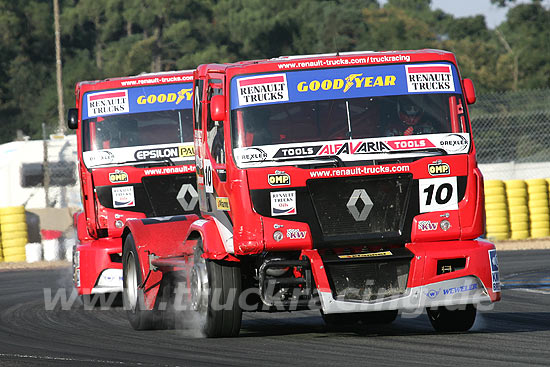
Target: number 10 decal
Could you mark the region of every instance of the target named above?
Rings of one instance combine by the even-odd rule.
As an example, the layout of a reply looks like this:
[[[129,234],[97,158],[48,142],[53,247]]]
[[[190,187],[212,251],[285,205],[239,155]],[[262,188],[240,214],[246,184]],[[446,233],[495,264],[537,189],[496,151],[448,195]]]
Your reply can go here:
[[[457,177],[445,177],[443,178],[419,179],[419,186],[420,212],[423,213],[436,211],[453,210],[458,210]]]
[[[204,162],[204,178],[205,192],[208,193],[212,193],[214,192],[213,187],[212,174],[212,166],[211,162],[207,159],[205,159]]]

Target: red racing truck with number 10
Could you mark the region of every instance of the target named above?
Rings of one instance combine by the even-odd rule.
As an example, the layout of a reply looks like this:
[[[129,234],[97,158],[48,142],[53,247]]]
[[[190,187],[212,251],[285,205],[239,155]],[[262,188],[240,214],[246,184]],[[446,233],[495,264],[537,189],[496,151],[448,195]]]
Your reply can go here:
[[[461,78],[453,53],[437,50],[412,51],[365,52],[286,57],[229,64],[209,64],[198,67],[194,76],[194,134],[197,180],[201,218],[187,216],[168,221],[128,220],[123,236],[124,295],[130,324],[137,329],[158,328],[171,302],[183,298],[202,321],[201,328],[208,337],[234,336],[239,333],[242,311],[289,311],[318,308],[327,323],[353,323],[392,322],[399,312],[426,311],[434,328],[440,331],[466,331],[473,325],[478,306],[501,300],[498,264],[494,245],[480,238],[484,231],[484,195],[482,174],[478,168],[468,108],[476,99],[472,81]],[[174,281],[185,285],[184,297],[176,297]]]

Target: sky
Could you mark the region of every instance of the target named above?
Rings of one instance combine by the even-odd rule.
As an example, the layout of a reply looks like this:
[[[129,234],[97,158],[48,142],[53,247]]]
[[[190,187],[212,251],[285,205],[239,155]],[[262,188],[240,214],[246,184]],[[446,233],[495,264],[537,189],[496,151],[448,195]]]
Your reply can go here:
[[[499,8],[498,6],[491,4],[491,0],[432,0],[432,9],[440,9],[447,13],[452,15],[455,17],[466,17],[480,14],[485,16],[486,23],[488,28],[493,29],[506,19],[507,8]],[[550,7],[550,0],[544,0],[542,4],[546,7]],[[516,0],[516,4],[530,2],[530,0]],[[387,0],[378,0],[382,4],[387,3]]]

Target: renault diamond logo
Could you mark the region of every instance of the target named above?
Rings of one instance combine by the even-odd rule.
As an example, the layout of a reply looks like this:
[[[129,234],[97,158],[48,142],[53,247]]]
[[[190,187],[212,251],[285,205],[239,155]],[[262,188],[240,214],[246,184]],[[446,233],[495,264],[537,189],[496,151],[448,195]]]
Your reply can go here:
[[[346,207],[347,205],[348,210],[353,217],[357,221],[365,221],[367,218],[373,206],[372,202],[365,189],[355,189],[348,201]],[[357,204],[360,199],[363,203],[361,211],[358,210]]]
[[[180,204],[185,211],[189,211],[193,210],[198,200],[198,196],[197,192],[191,184],[183,184],[180,189],[177,195],[177,199]]]

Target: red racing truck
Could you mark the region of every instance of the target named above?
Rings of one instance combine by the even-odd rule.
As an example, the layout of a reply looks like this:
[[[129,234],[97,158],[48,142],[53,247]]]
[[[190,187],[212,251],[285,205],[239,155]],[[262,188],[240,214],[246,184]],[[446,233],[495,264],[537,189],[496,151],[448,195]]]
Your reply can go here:
[[[76,83],[76,108],[69,110],[68,127],[77,131],[79,171],[83,210],[75,214],[74,220],[77,237],[73,258],[74,283],[79,295],[110,294],[122,292],[122,234],[125,223],[129,219],[198,213],[194,157],[192,121],[192,72],[183,71],[151,74]]]
[[[365,52],[290,57],[225,64],[200,65],[194,74],[194,135],[200,218],[185,215],[171,220],[128,220],[123,236],[124,301],[130,323],[136,330],[166,325],[168,310],[180,308],[197,314],[202,332],[211,337],[238,335],[243,311],[285,311],[318,308],[327,323],[393,322],[399,311],[427,310],[432,326],[439,331],[466,331],[473,325],[478,307],[500,300],[498,264],[494,245],[480,238],[484,231],[484,202],[483,179],[477,164],[467,105],[476,102],[472,80],[461,79],[453,53],[437,50]]]

